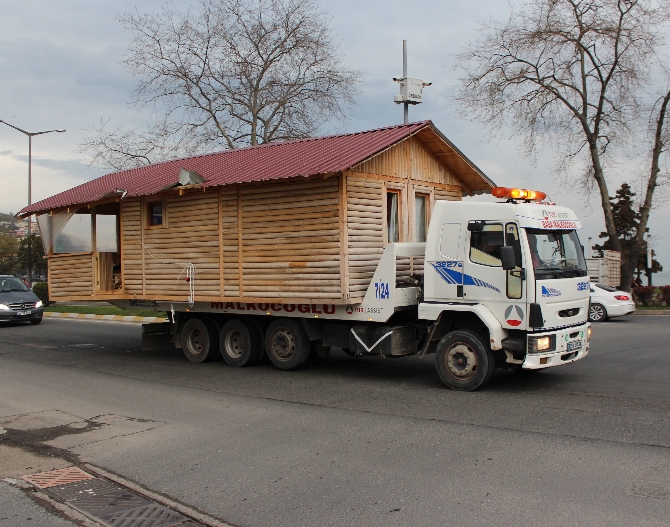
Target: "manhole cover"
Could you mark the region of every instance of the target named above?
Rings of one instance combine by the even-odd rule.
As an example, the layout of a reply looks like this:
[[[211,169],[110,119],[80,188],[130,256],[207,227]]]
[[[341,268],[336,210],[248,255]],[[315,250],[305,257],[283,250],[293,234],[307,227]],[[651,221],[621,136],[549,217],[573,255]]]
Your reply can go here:
[[[74,467],[68,467],[68,468],[51,471],[50,472],[40,473],[24,476],[23,479],[41,489],[46,489],[51,487],[84,481],[94,479],[94,477],[78,468]]]
[[[151,504],[140,507],[134,509],[126,510],[97,517],[105,524],[112,527],[181,527],[187,524],[188,518],[178,513],[156,504]],[[197,524],[190,522],[192,526]]]

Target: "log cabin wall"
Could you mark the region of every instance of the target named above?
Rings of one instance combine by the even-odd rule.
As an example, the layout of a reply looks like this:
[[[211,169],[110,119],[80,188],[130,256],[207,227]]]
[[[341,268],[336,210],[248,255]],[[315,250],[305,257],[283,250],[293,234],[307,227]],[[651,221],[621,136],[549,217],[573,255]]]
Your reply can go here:
[[[240,287],[242,273],[239,266],[240,262],[240,226],[239,217],[242,211],[238,209],[238,201],[241,196],[241,188],[237,186],[223,187],[220,192],[221,244],[221,257],[223,264],[222,275],[224,283],[224,297],[243,297]]]
[[[55,254],[48,256],[49,294],[50,298],[54,299],[74,297],[89,297],[93,295],[94,278],[93,267],[93,253],[88,252],[84,253]]]
[[[188,297],[190,284],[186,281],[186,268],[189,263],[194,264],[197,270],[196,287],[201,296],[220,297],[219,202],[219,192],[215,190],[207,193],[195,192],[180,195],[173,193],[163,196],[152,196],[139,200],[123,202],[121,227],[123,244],[122,254],[123,280],[126,294],[146,295],[152,298],[169,297]],[[149,204],[158,201],[163,202],[163,217],[161,225],[149,225]]]
[[[121,246],[122,285],[125,294],[132,295],[140,295],[144,294],[143,261],[143,253],[141,242],[142,236],[141,203],[141,199],[128,199],[121,202],[120,216]]]
[[[368,178],[362,175],[346,175],[346,199],[348,251],[349,292],[350,298],[358,298],[364,296],[384,249],[385,224],[383,214],[383,181]]]
[[[387,216],[386,192],[398,191],[400,242],[415,242],[415,196],[419,194],[427,197],[427,211],[429,219],[436,200],[461,200],[462,188],[458,179],[415,138],[412,137],[352,168],[352,172],[346,172],[348,268],[349,278],[349,298],[355,302],[363,298],[388,239],[386,220]],[[396,280],[405,280],[412,274],[423,275],[423,258],[401,258],[396,261]]]
[[[240,190],[241,218],[241,235],[242,289],[244,297],[257,298],[299,298],[340,299],[342,295],[340,277],[339,181],[337,175],[329,178],[298,179],[264,183],[260,185],[243,185]]]

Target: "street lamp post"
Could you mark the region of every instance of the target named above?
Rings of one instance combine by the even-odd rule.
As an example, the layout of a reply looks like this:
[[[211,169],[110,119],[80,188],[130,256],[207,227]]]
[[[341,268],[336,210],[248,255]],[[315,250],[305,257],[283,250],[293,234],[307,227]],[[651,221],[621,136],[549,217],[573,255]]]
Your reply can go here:
[[[29,140],[29,156],[28,179],[28,205],[29,207],[32,203],[32,137],[35,136],[54,132],[63,133],[67,131],[63,129],[58,129],[39,132],[28,132],[0,119],[0,123],[4,124],[28,136]],[[29,215],[28,220],[28,263],[27,276],[28,286],[32,288],[32,215]]]

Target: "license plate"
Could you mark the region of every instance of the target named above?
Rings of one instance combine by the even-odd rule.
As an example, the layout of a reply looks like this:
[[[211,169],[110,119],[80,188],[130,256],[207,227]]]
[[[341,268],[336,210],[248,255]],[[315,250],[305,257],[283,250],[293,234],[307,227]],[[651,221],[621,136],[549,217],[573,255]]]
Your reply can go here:
[[[582,340],[576,340],[567,343],[567,351],[571,351],[576,350],[582,348]]]
[[[21,316],[30,315],[31,313],[31,311],[20,311],[16,313],[18,314],[16,315]]]

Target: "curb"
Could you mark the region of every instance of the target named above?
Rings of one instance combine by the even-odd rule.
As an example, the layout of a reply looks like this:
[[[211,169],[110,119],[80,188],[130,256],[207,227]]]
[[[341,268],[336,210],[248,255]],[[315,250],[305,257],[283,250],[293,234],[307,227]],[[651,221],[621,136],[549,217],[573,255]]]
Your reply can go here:
[[[652,316],[670,316],[670,310],[637,310],[631,315]]]
[[[73,313],[49,312],[44,312],[43,316],[51,318],[63,318],[72,319],[117,322],[144,323],[167,322],[168,318],[158,317],[121,316],[119,315],[101,315],[95,314]]]

